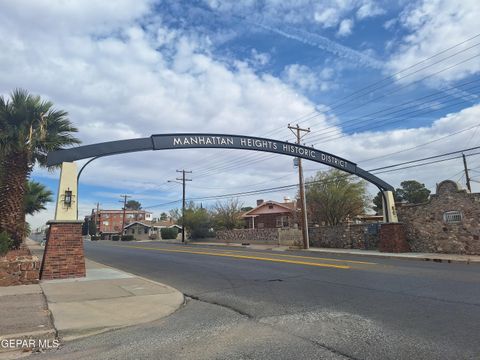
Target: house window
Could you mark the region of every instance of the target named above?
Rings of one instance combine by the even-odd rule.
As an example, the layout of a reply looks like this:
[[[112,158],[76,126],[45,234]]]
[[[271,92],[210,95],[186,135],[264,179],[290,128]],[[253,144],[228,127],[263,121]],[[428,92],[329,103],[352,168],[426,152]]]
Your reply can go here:
[[[146,226],[144,229],[144,234],[148,234],[149,230]]]
[[[276,227],[289,227],[289,220],[288,216],[280,216],[276,218]]]
[[[274,208],[273,204],[269,204],[268,207],[269,209],[273,209]]]
[[[109,221],[103,221],[103,225],[106,226],[110,225],[109,224]]]
[[[462,213],[459,211],[448,211],[443,214],[444,223],[445,222],[446,224],[461,223],[462,221]]]

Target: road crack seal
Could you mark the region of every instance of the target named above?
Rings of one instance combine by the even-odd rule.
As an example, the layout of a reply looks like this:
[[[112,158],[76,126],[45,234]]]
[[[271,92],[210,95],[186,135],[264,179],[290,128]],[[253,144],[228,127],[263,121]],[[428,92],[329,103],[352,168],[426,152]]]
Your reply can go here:
[[[211,301],[199,298],[200,297],[190,294],[183,293],[186,298],[188,298],[213,305],[219,306],[230,310],[240,315],[248,318],[249,319],[253,319],[254,317],[250,314],[239,309],[228,305],[219,303],[214,301]]]

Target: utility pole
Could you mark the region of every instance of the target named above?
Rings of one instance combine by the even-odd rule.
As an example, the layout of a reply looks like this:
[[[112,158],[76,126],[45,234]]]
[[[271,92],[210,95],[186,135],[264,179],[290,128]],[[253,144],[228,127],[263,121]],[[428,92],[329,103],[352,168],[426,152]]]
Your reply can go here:
[[[309,241],[308,226],[306,205],[306,201],[304,181],[302,163],[302,159],[298,158],[299,181],[300,193],[301,216],[302,220],[302,233],[304,246],[304,250],[309,248]],[[301,140],[304,136],[310,132],[310,128],[306,129],[300,128],[298,124],[296,126],[292,126],[288,123],[288,127],[296,137],[298,146],[299,144],[300,146]],[[302,136],[302,131],[304,133]]]
[[[119,201],[119,202],[123,202],[123,211],[122,224],[121,233],[119,234],[123,235],[124,227],[125,227],[126,213],[126,208],[127,198],[128,198],[132,197],[128,195],[121,195],[119,196],[123,198],[123,201]]]
[[[464,168],[466,179],[466,184],[467,188],[471,193],[471,183],[470,185],[471,180],[469,176],[469,174],[467,164],[466,157],[464,153],[462,153]]]
[[[182,178],[175,178],[178,180],[182,181],[183,192],[182,201],[182,243],[185,243],[185,217],[186,197],[186,181],[192,181],[192,179],[187,179],[185,174],[188,173],[192,173],[192,171],[187,171],[183,169],[184,170],[175,170],[177,171],[175,172],[182,173]]]
[[[94,220],[95,224],[96,234],[94,235],[98,235],[98,234],[100,227],[100,220],[101,222],[99,210],[100,204],[101,203],[97,202],[96,206],[97,212],[96,210],[96,215]],[[98,219],[98,227],[97,224],[97,217]]]

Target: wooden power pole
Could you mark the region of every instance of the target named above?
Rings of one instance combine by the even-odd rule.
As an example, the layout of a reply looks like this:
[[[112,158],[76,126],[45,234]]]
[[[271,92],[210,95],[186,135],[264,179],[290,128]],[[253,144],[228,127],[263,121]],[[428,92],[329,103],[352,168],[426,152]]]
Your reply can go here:
[[[129,198],[132,196],[125,195],[121,195],[119,196],[123,198],[123,201],[119,201],[119,202],[123,202],[123,213],[122,222],[122,226],[120,234],[123,235],[124,227],[125,227],[126,213],[126,208],[127,198]]]
[[[309,249],[309,242],[308,225],[306,205],[306,199],[304,181],[302,163],[302,159],[298,158],[299,181],[300,195],[301,214],[302,222],[302,233],[303,239],[304,249]],[[310,128],[306,129],[300,128],[298,124],[295,126],[291,126],[289,123],[288,127],[294,134],[296,136],[297,144],[301,145],[300,144],[303,137],[310,132]],[[302,136],[302,131],[304,133]]]
[[[192,171],[187,171],[183,169],[184,170],[175,170],[179,173],[183,173],[181,178],[177,178],[177,180],[182,181],[182,188],[183,186],[182,197],[182,243],[185,243],[185,218],[186,198],[186,181],[192,181],[192,179],[187,179],[185,174],[188,173],[192,173]]]
[[[466,177],[466,184],[467,188],[471,193],[471,181],[468,170],[467,164],[466,157],[464,153],[462,153],[464,168],[465,175]]]

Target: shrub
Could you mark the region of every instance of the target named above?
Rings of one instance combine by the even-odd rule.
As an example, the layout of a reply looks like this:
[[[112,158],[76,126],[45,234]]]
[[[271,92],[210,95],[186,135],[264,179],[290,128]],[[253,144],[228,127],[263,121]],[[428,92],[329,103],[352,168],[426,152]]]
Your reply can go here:
[[[134,240],[134,236],[132,235],[122,235],[121,240],[124,241],[130,241]]]
[[[0,233],[0,256],[2,256],[6,254],[10,249],[12,245],[12,242],[10,238],[6,232],[5,231]]]
[[[118,235],[113,235],[112,237],[112,241],[116,241],[120,240],[120,236]]]
[[[175,227],[171,227],[173,228],[161,228],[161,238],[164,239],[176,239],[178,234],[178,229]]]

